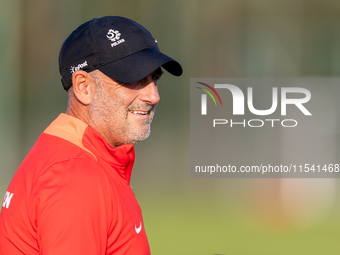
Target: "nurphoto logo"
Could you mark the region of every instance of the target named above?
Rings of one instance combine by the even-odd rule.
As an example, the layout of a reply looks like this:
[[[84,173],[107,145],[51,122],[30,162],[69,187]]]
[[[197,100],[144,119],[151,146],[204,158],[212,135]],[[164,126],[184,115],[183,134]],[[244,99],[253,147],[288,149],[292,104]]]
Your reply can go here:
[[[336,153],[339,124],[338,118],[339,112],[338,99],[340,78],[201,78],[190,78],[190,176],[196,178],[340,178],[340,164]]]
[[[202,94],[201,97],[201,115],[207,115],[207,96],[206,94]],[[205,83],[199,82],[196,83],[203,85],[208,88],[215,93],[215,94],[219,100],[219,101],[222,107],[222,102],[220,97],[216,90],[211,86]],[[216,101],[213,95],[206,89],[199,87],[197,87],[197,88],[202,90],[208,94],[213,100],[215,104],[216,107],[217,105]]]
[[[281,110],[281,116],[287,115],[287,105],[295,105],[304,115],[308,116],[312,115],[304,105],[306,103],[311,100],[311,94],[308,89],[297,87],[280,87],[280,96],[281,102],[280,106]],[[222,101],[219,94],[215,89],[226,89],[231,93],[233,102],[232,113],[234,115],[245,115],[245,96],[242,90],[238,86],[230,84],[214,84],[214,87],[202,82],[196,82],[210,89],[217,97],[222,107]],[[278,119],[264,119],[266,120],[258,119],[244,120],[241,122],[236,122],[232,120],[222,119],[213,119],[213,128],[217,125],[224,125],[230,123],[231,127],[237,124],[241,124],[244,128],[247,123],[249,127],[260,127],[264,126],[265,122],[270,122],[273,128],[275,122],[279,121],[283,127],[295,127],[299,123],[294,119],[286,119],[282,120]],[[265,116],[273,114],[278,109],[278,101],[279,95],[277,87],[272,87],[272,99],[271,97],[272,104],[269,109],[255,109],[253,101],[253,87],[247,87],[247,104],[249,112],[258,116]],[[217,105],[216,100],[210,91],[200,87],[196,87],[206,92],[201,95],[201,115],[207,115],[207,94],[211,97],[216,107]],[[299,96],[299,98],[288,98],[291,93]]]

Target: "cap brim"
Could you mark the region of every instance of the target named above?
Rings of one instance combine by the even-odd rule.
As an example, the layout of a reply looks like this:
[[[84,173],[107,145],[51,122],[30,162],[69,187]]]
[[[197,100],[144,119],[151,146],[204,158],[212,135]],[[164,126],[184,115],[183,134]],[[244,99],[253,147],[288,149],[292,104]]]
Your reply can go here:
[[[118,81],[126,83],[132,83],[141,80],[147,76],[159,67],[161,66],[172,75],[179,76],[183,73],[182,67],[178,62],[157,50],[153,49],[145,49],[143,50],[128,56],[121,59],[107,64],[103,66],[98,68],[102,72],[112,78]]]

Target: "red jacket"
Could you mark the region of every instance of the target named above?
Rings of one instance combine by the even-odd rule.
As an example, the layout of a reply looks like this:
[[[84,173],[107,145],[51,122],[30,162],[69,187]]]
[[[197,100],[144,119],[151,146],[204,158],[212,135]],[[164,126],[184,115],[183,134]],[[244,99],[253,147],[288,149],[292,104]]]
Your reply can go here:
[[[0,218],[0,255],[6,255],[27,254],[60,255],[70,254],[75,255],[150,254],[150,251],[143,223],[141,210],[129,185],[135,155],[133,145],[129,144],[120,146],[114,149],[97,133],[85,123],[78,119],[62,113],[42,134],[15,174],[8,188],[3,203]]]

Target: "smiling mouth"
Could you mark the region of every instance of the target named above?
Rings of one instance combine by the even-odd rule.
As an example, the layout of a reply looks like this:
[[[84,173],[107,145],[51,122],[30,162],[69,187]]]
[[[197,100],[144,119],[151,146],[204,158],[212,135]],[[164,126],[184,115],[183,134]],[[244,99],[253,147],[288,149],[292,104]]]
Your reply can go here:
[[[143,115],[148,115],[149,113],[149,111],[145,111],[135,110],[130,110],[128,111],[134,114]]]

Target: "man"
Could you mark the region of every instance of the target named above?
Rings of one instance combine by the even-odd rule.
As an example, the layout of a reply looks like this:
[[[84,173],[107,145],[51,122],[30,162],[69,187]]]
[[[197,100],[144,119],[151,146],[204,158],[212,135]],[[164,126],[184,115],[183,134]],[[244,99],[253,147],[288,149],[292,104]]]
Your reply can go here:
[[[177,77],[183,73],[179,63],[160,52],[156,41],[146,29],[132,20],[123,17],[109,16],[86,22],[74,31],[65,41],[59,54],[59,64],[63,87],[68,91],[69,100],[66,114],[61,114],[42,134],[15,174],[9,186],[4,199],[0,219],[0,255],[33,254],[74,254],[88,255],[103,254],[151,254],[145,232],[141,211],[129,183],[134,159],[133,145],[147,138],[150,132],[150,126],[159,97],[156,83],[162,73],[161,67]]]

